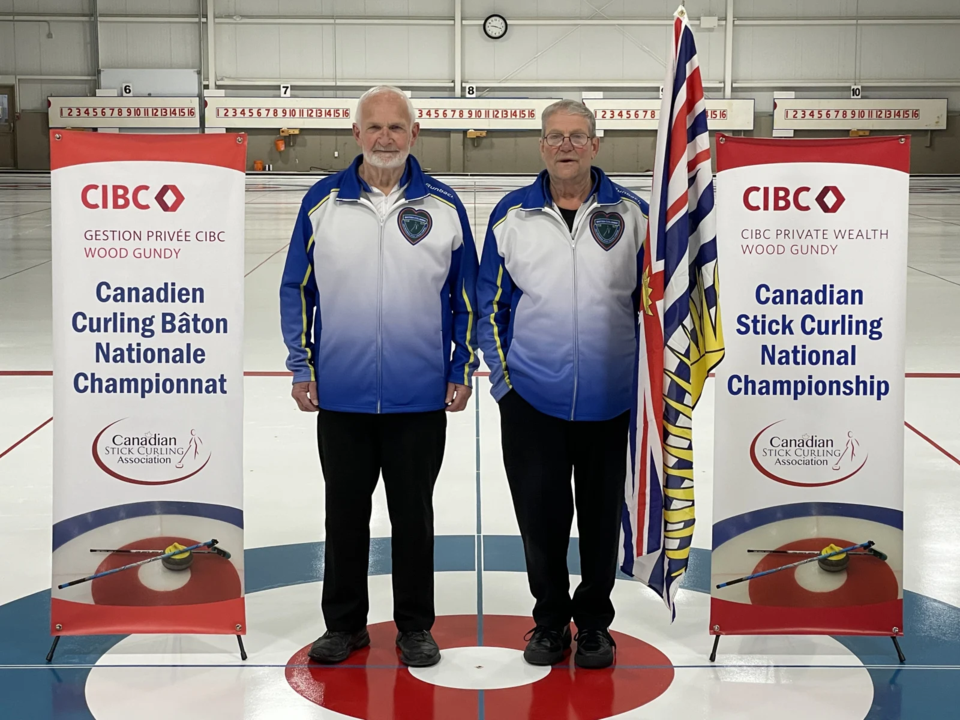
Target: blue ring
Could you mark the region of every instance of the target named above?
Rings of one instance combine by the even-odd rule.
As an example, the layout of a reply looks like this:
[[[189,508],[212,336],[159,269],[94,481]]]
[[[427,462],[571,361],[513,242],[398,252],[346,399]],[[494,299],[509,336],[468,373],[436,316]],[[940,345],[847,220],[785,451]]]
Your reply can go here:
[[[766,507],[724,519],[713,524],[713,547],[717,548],[729,540],[755,528],[775,522],[803,517],[836,516],[866,520],[890,526],[903,531],[903,515],[902,511],[882,507],[859,504],[830,502],[804,502]]]
[[[53,525],[53,551],[58,549],[67,542],[93,529],[126,519],[159,515],[181,515],[210,518],[243,528],[243,511],[232,507],[214,504],[178,501],[148,501],[103,508],[60,521]]]
[[[91,666],[126,636],[64,637],[58,649],[58,663],[77,667],[44,668],[40,663],[49,645],[50,590],[44,590],[0,606],[0,666],[8,666],[0,675],[0,698],[4,698],[9,717],[66,718],[73,720],[95,720],[87,705],[84,692]],[[892,720],[904,718],[944,716],[942,711],[954,702],[948,681],[937,682],[936,673],[954,669],[960,656],[960,608],[907,590],[904,594],[905,623],[909,633],[902,643],[910,665],[943,665],[945,670],[903,671],[887,638],[867,637],[835,637],[865,665],[886,667],[867,667],[874,684],[874,703],[864,720]],[[282,587],[320,581],[323,577],[323,542],[249,548],[245,554],[247,594]],[[475,571],[477,554],[474,535],[436,537],[435,571]],[[483,537],[484,570],[492,572],[524,572],[521,537],[489,535]],[[694,547],[691,552],[689,568],[681,584],[686,589],[705,593],[709,592],[710,551]],[[370,575],[390,574],[390,540],[386,538],[371,539]],[[580,574],[578,539],[571,538],[567,561],[571,574]],[[28,665],[24,670],[10,667]]]

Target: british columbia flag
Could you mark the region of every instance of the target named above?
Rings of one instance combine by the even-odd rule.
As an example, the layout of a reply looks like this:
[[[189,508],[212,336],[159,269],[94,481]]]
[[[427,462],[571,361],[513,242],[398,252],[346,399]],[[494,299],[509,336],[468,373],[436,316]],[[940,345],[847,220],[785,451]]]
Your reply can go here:
[[[655,590],[675,616],[674,600],[689,559],[695,523],[693,448],[693,413],[709,372],[720,362],[724,353],[718,293],[716,229],[711,155],[703,90],[694,37],[682,6],[675,14],[672,45],[661,104],[649,218],[644,257],[636,403],[633,407],[622,527],[621,570]]]

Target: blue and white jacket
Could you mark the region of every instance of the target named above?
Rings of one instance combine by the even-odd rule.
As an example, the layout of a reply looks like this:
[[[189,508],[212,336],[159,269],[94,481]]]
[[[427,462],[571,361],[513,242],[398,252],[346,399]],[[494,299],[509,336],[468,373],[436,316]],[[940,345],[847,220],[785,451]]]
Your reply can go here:
[[[549,194],[549,177],[544,170],[533,184],[507,194],[492,211],[482,253],[477,291],[480,310],[479,341],[486,363],[491,368],[492,394],[498,402],[511,388],[542,413],[568,420],[607,420],[630,409],[638,334],[638,306],[642,291],[642,264],[648,205],[635,194],[611,181],[599,168],[593,168],[593,191],[577,212],[572,233]]]
[[[365,413],[425,412],[444,408],[447,382],[469,385],[477,365],[475,284],[478,262],[470,225],[462,202],[449,187],[424,174],[415,158],[409,157],[400,185],[405,187],[405,198],[382,219],[374,205],[361,195],[370,189],[357,172],[363,157],[358,155],[350,167],[315,184],[303,199],[287,256],[280,292],[282,334],[288,350],[287,368],[293,372],[293,382],[317,381],[319,407],[330,410]]]

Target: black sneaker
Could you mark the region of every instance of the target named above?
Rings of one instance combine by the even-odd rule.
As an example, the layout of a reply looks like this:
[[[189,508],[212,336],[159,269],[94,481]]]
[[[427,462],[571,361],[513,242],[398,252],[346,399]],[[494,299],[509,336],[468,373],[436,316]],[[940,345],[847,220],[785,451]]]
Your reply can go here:
[[[313,643],[307,656],[318,662],[329,664],[341,663],[354,651],[366,647],[371,643],[366,627],[356,633],[328,631]]]
[[[538,625],[523,638],[528,641],[523,656],[526,662],[533,665],[543,666],[552,665],[563,660],[564,654],[571,644],[571,635],[569,623],[561,628],[550,628]]]
[[[437,664],[441,658],[438,646],[429,631],[399,632],[395,643],[401,652],[400,659],[406,665],[416,667],[428,667]]]
[[[577,633],[576,640],[578,645],[574,660],[577,667],[588,669],[596,669],[607,668],[614,663],[616,643],[606,629],[601,630],[582,630]]]

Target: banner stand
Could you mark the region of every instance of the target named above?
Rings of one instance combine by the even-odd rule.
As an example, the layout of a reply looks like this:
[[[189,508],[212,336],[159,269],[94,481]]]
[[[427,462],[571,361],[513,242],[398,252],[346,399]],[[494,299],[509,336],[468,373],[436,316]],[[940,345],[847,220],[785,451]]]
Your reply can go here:
[[[906,662],[906,658],[903,652],[896,636],[890,636],[897,653],[899,661],[902,664]],[[709,662],[714,663],[716,659],[720,638],[723,637],[719,634],[715,634],[714,641],[711,653],[709,657]]]
[[[796,635],[890,637],[901,664],[907,661],[898,640],[904,633],[904,412],[910,137],[894,136],[823,139],[770,139],[717,135],[717,242],[724,283],[725,358],[715,373],[714,474],[709,633],[715,636],[709,660],[715,662],[721,635]]]
[[[63,635],[53,635],[53,645],[50,646],[50,652],[47,653],[47,662],[49,663],[53,662],[53,654],[57,651],[57,647],[60,643],[60,639]],[[245,661],[247,658],[247,652],[243,645],[243,638],[239,635],[237,635],[237,643],[240,647],[240,659]],[[710,662],[713,662],[713,656],[717,654],[717,646],[714,644]],[[896,637],[892,641],[897,642]],[[716,640],[721,640],[718,636]]]
[[[242,637],[246,633],[243,489],[244,194],[247,139],[245,134],[187,135],[93,133],[54,129],[50,131],[51,168],[53,381],[54,391],[52,564],[49,627],[53,640],[45,660],[52,662],[62,636],[133,635],[235,635],[242,660],[248,660]]]

